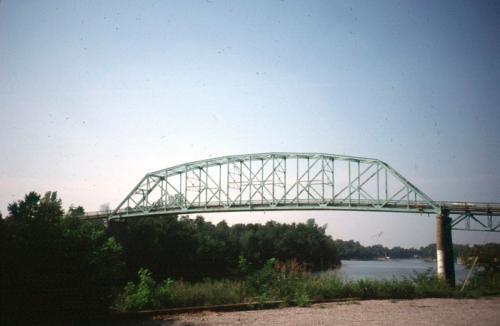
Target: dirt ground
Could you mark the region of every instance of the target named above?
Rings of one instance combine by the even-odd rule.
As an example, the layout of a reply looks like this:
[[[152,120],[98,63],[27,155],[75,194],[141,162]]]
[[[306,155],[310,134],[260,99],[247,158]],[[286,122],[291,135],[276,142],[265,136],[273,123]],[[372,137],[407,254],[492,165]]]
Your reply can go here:
[[[430,299],[408,300],[374,300],[316,304],[306,308],[290,308],[235,312],[204,312],[192,314],[184,314],[172,316],[157,316],[149,320],[135,321],[129,321],[120,325],[170,325],[174,326],[203,325],[305,325],[309,326],[318,325],[455,325],[493,325],[500,326],[500,297],[494,298],[470,299]]]

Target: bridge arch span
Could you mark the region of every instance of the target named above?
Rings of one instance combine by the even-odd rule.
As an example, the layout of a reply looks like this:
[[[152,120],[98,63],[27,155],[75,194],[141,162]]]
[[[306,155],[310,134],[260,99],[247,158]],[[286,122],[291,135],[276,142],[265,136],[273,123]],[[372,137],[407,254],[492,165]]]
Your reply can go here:
[[[274,210],[344,210],[425,213],[438,213],[441,207],[433,200],[385,162],[377,159],[321,153],[308,153],[272,152],[219,157],[186,163],[147,173],[113,211],[113,216],[134,216],[164,214],[186,214],[210,212]]]

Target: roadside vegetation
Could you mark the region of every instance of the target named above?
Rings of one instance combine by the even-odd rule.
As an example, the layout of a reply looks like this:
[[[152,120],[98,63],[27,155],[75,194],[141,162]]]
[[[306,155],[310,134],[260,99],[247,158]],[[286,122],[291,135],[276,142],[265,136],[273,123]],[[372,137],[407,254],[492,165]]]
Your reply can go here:
[[[145,218],[114,222],[105,225],[100,222],[83,220],[84,208],[71,206],[65,213],[56,192],[48,192],[43,196],[32,191],[23,199],[9,204],[7,217],[0,219],[0,243],[1,261],[0,268],[1,324],[55,323],[91,320],[106,316],[111,311],[132,311],[176,307],[201,306],[240,303],[251,303],[257,307],[269,301],[280,301],[282,305],[309,305],[312,301],[351,298],[407,299],[425,297],[471,297],[500,294],[500,244],[457,248],[468,267],[476,260],[476,273],[463,292],[438,281],[430,272],[402,279],[345,281],[333,276],[323,276],[315,272],[340,267],[340,259],[378,257],[387,254],[404,258],[419,256],[432,246],[418,249],[388,248],[380,246],[363,247],[358,242],[334,240],[326,234],[326,226],[318,226],[312,218],[305,223],[284,224],[270,221],[265,224],[240,224],[229,226],[223,221],[215,225],[201,218],[171,217]]]
[[[189,283],[168,279],[159,283],[155,282],[150,271],[140,270],[138,283],[128,283],[114,307],[117,311],[129,311],[228,304],[248,303],[257,308],[267,302],[280,301],[281,306],[295,305],[308,306],[314,301],[325,301],[339,299],[405,299],[428,298],[474,298],[486,295],[500,295],[500,279],[498,273],[479,273],[462,292],[459,288],[450,288],[446,282],[438,280],[431,270],[408,277],[379,280],[365,279],[353,281],[348,281],[329,275],[320,276],[307,272],[305,267],[293,260],[285,263],[272,259],[268,260],[262,268],[252,272],[248,271],[245,258],[241,257],[240,266],[244,276],[239,280],[206,280],[195,283]]]

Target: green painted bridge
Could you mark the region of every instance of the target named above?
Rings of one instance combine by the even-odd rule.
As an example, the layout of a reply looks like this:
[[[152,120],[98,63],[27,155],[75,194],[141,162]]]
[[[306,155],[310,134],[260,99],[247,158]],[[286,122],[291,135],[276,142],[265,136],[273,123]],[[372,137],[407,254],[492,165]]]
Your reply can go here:
[[[261,153],[213,158],[178,165],[146,174],[112,212],[98,212],[88,214],[88,218],[121,218],[173,214],[194,214],[214,212],[306,210],[332,210],[413,213],[440,214],[443,210],[453,216],[452,225],[454,229],[500,232],[500,222],[496,217],[500,216],[500,204],[467,202],[435,201],[386,163],[377,159],[319,153]]]

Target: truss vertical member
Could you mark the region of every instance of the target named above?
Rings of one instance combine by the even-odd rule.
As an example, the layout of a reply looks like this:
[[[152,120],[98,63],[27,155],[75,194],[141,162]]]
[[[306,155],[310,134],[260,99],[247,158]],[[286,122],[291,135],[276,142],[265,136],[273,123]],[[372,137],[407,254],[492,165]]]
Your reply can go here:
[[[443,208],[440,213],[436,217],[436,250],[437,272],[438,279],[445,280],[453,288],[455,285],[454,257],[453,252],[451,220],[448,210]]]

